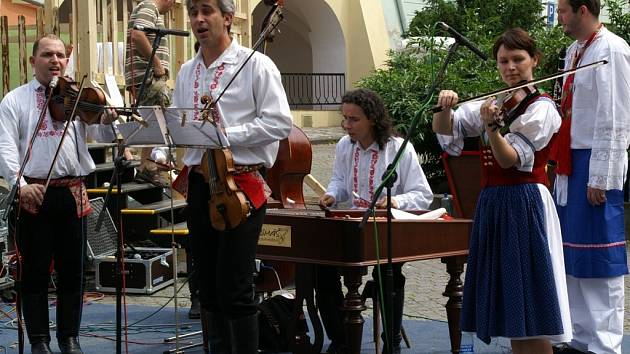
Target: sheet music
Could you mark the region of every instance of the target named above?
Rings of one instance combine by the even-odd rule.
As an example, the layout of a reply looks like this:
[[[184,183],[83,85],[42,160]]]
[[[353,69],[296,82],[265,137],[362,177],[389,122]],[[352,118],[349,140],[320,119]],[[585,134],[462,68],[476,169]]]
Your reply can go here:
[[[441,208],[418,215],[406,212],[398,209],[392,208],[392,214],[394,219],[401,220],[437,220],[446,213],[446,208]]]
[[[158,106],[148,106],[137,109],[140,115],[146,123],[146,128],[137,122],[122,123],[117,126],[125,141],[127,146],[167,146],[171,143],[177,147],[216,148],[229,147],[229,143],[225,134],[211,123],[202,121],[192,121],[194,114],[194,109],[186,108],[162,108]],[[181,125],[184,119],[184,126]]]

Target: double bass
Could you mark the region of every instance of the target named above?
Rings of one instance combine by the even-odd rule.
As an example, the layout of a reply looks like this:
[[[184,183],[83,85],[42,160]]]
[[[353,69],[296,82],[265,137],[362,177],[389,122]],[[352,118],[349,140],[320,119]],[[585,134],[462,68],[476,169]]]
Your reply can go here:
[[[283,208],[306,208],[303,194],[303,182],[306,175],[310,174],[312,161],[312,151],[310,142],[304,132],[298,127],[293,125],[289,137],[281,141],[275,163],[265,174],[265,179],[272,192],[271,197],[281,203]],[[267,42],[272,42],[276,32],[276,28],[283,17],[282,13],[284,1],[273,1],[265,0],[265,4],[273,6],[262,22],[261,36],[254,47],[258,47],[261,40],[265,43],[262,47],[262,53],[265,53]]]

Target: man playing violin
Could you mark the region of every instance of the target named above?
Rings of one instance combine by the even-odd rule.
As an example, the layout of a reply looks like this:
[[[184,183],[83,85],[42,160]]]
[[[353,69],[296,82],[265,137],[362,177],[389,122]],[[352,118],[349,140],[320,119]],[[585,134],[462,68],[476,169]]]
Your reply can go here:
[[[0,172],[9,185],[18,184],[18,208],[13,210],[18,223],[13,223],[20,257],[20,278],[18,287],[26,329],[33,353],[51,353],[49,345],[48,287],[50,275],[49,270],[53,257],[57,280],[57,340],[62,353],[82,353],[78,339],[83,299],[83,260],[85,256],[86,216],[91,210],[82,178],[95,170],[95,165],[88,151],[86,141],[89,136],[97,140],[111,142],[115,138],[109,125],[113,117],[101,117],[101,124],[88,125],[81,120],[57,121],[52,119],[49,109],[45,105],[50,84],[55,76],[64,76],[67,62],[65,44],[56,35],[46,35],[34,42],[30,60],[35,76],[30,82],[9,92],[0,103]],[[51,180],[46,190],[44,186],[56,151],[61,141],[65,124],[70,124],[66,138],[60,148],[59,156],[52,168]],[[41,110],[47,110],[39,130],[35,133]],[[17,181],[20,166],[25,163],[24,175]],[[34,146],[28,146],[34,133]]]
[[[547,186],[546,167],[550,141],[561,125],[561,120],[552,99],[546,95],[527,95],[514,111],[502,116],[502,127],[497,125],[500,109],[494,98],[467,103],[455,111],[451,109],[459,100],[457,93],[445,89],[439,93],[438,103],[444,110],[433,115],[433,128],[443,149],[451,155],[460,155],[465,137],[480,136],[481,164],[483,188],[478,199],[470,241],[463,300],[461,328],[466,332],[476,332],[477,337],[488,344],[493,337],[509,337],[515,354],[552,354],[551,341],[566,341],[571,339],[571,323],[566,289],[560,227],[553,200]],[[539,62],[540,54],[533,39],[523,29],[512,29],[505,32],[495,41],[493,52],[502,80],[511,87],[524,80],[529,81],[533,79],[533,71]]]
[[[624,40],[611,32],[599,22],[600,0],[558,0],[558,19],[565,33],[576,40],[567,50],[564,67],[573,68],[605,59],[609,62],[593,71],[578,72],[567,77],[563,87],[561,103],[562,126],[552,159],[557,163],[554,192],[562,229],[567,280],[574,337],[567,351],[603,353],[621,353],[624,318],[624,275],[628,274],[624,222],[623,188],[628,167],[628,150],[630,130],[630,48]]]
[[[172,101],[175,107],[197,107],[197,112],[187,119],[205,119],[206,114],[198,110],[203,107],[202,98],[216,99],[230,81],[234,80],[217,104],[211,115],[214,122],[227,136],[236,171],[230,175],[245,195],[248,216],[240,224],[220,230],[211,220],[209,203],[215,203],[220,196],[211,192],[207,174],[213,172],[203,155],[209,156],[208,151],[192,148],[188,148],[183,160],[188,172],[187,204],[187,223],[191,240],[194,260],[198,263],[201,305],[207,324],[210,349],[211,353],[257,353],[258,341],[258,322],[254,296],[253,278],[256,249],[265,214],[265,201],[264,182],[258,170],[262,166],[270,168],[276,159],[280,140],[288,137],[292,126],[292,118],[278,69],[270,59],[256,51],[240,73],[235,73],[251,51],[237,43],[229,33],[234,18],[235,6],[233,0],[186,0],[191,27],[200,47],[196,56],[181,66],[177,79]]]

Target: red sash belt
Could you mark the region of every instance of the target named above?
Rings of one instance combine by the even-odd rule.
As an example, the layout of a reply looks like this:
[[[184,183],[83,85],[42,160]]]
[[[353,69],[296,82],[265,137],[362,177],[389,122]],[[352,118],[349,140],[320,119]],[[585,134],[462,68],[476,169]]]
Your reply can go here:
[[[64,177],[66,178],[51,179],[49,182],[49,187],[53,187],[68,188],[72,194],[75,200],[77,213],[77,217],[81,218],[91,213],[92,209],[89,200],[85,186],[81,177]],[[21,208],[33,215],[37,215],[39,212],[39,207],[32,202],[22,201],[20,202]],[[46,185],[46,179],[40,179],[25,177],[25,180],[30,184],[35,184]]]

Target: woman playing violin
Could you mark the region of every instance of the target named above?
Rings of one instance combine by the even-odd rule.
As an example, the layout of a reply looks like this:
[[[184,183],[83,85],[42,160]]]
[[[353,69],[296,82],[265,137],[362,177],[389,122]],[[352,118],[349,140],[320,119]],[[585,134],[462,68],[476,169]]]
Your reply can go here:
[[[21,283],[20,296],[27,333],[33,353],[51,353],[49,346],[50,341],[48,311],[48,297],[49,267],[53,258],[58,281],[57,306],[57,341],[62,353],[82,353],[77,337],[81,319],[83,266],[82,262],[85,251],[85,216],[91,211],[82,177],[94,171],[95,165],[87,149],[86,140],[89,135],[98,140],[111,142],[114,138],[110,125],[93,124],[89,126],[81,120],[56,121],[51,118],[51,112],[45,104],[52,79],[64,75],[67,61],[64,43],[55,35],[46,35],[35,42],[30,60],[35,76],[33,80],[9,92],[0,103],[0,172],[9,185],[19,184],[18,194],[19,215],[15,237],[21,256]],[[51,169],[51,162],[60,144],[66,123],[68,124],[67,137],[61,145],[58,159]],[[45,110],[44,120],[37,130],[41,110]],[[52,169],[51,179],[47,189],[43,187]],[[18,177],[20,169],[25,164],[23,175]],[[109,118],[103,118],[102,123],[110,123]]]
[[[465,104],[454,112],[451,108],[458,103],[458,96],[454,91],[444,90],[439,93],[438,104],[445,109],[433,116],[433,127],[444,150],[453,155],[460,155],[464,137],[481,136],[481,164],[483,188],[478,200],[470,242],[468,264],[464,288],[462,324],[462,332],[474,332],[484,342],[489,343],[492,337],[510,337],[513,353],[552,353],[551,341],[568,341],[572,335],[565,278],[560,227],[553,200],[547,188],[546,166],[550,143],[559,129],[561,121],[554,103],[548,96],[537,93],[525,94],[515,107],[500,107],[495,98]],[[524,80],[530,80],[541,56],[533,40],[523,29],[509,29],[495,41],[493,52],[501,78],[507,85],[514,86]]]

